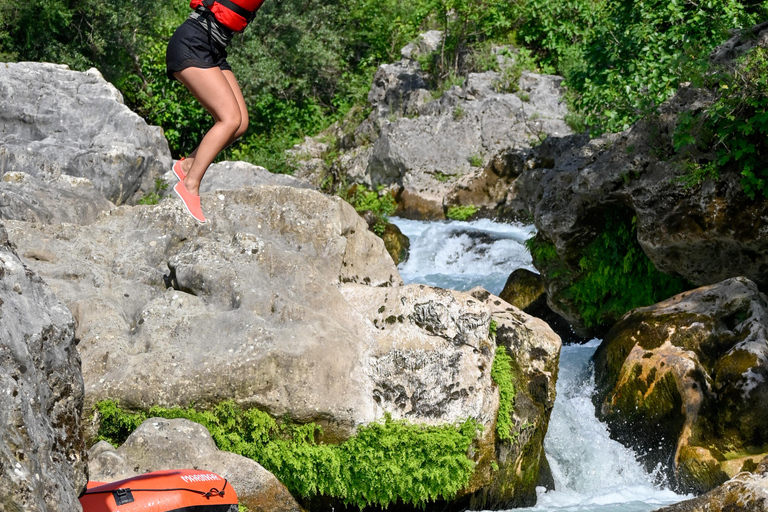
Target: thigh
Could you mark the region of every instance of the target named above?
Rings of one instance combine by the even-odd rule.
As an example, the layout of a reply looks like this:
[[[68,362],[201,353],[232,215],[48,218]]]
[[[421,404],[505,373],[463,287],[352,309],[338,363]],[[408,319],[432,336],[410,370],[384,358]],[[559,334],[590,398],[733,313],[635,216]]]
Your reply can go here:
[[[231,70],[223,70],[222,72],[227,80],[234,95],[238,103],[240,110],[242,121],[247,124],[248,118],[248,114],[247,109],[244,98],[238,83],[234,74]]]
[[[175,77],[184,84],[197,99],[211,114],[216,122],[230,117],[233,112],[239,112],[241,108],[237,97],[223,71],[217,67],[205,68],[190,67],[174,73]],[[241,98],[242,96],[238,86],[237,90]]]

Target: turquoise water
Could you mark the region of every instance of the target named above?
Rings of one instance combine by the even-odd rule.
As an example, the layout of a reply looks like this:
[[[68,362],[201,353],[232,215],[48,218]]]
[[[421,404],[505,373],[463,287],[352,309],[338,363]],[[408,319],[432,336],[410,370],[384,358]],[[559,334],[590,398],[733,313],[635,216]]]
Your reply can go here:
[[[596,419],[591,397],[595,390],[590,360],[600,341],[595,340],[584,345],[564,346],[561,355],[556,398],[545,443],[545,451],[555,479],[555,491],[546,492],[540,488],[536,507],[514,511],[605,512],[646,512],[687,498],[668,490],[656,474],[648,474],[637,461],[635,453],[609,438],[607,428]],[[536,232],[533,226],[497,223],[487,220],[471,222],[429,222],[392,219],[411,240],[411,257],[399,267],[403,280],[465,291],[475,286],[481,286],[498,295],[512,270],[519,268],[533,269],[530,256],[522,244]]]

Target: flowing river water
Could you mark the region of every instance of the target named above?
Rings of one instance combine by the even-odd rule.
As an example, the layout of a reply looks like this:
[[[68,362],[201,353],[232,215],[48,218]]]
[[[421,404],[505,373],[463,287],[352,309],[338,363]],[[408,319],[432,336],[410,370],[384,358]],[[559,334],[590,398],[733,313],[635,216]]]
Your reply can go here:
[[[539,489],[537,506],[527,509],[515,509],[515,511],[644,512],[686,499],[657,483],[657,475],[649,474],[641,467],[632,451],[610,439],[605,425],[597,420],[591,399],[595,384],[589,361],[600,341],[594,340],[586,344],[564,346],[561,353],[556,399],[545,441],[545,451],[553,472],[556,490],[547,492]],[[411,240],[410,259],[399,266],[401,274],[406,283],[416,282],[464,291],[479,285],[498,295],[511,271],[520,268],[535,270],[523,242],[535,232],[533,226],[502,224],[486,220],[471,222],[429,222],[391,219]]]

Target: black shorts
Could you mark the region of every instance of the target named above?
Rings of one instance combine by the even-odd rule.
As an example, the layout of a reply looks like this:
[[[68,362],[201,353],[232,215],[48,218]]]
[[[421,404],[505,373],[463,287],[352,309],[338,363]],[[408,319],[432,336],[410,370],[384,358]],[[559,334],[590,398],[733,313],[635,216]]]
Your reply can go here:
[[[172,74],[191,67],[206,68],[218,67],[223,70],[232,70],[226,59],[227,55],[226,49],[215,43],[200,22],[194,19],[188,18],[175,32],[169,41],[166,52],[166,73],[169,79],[176,79]]]

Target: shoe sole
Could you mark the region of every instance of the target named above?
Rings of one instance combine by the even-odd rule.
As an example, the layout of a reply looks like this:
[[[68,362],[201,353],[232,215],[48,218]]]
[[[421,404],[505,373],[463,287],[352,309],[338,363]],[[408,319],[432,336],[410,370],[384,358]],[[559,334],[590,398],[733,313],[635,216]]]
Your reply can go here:
[[[175,187],[173,189],[176,194],[181,200],[183,205],[190,215],[191,216],[198,222],[202,224],[206,223],[206,220],[200,220],[196,217],[194,215],[189,208],[186,203],[186,202],[179,192],[177,191]]]

